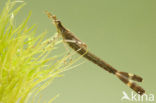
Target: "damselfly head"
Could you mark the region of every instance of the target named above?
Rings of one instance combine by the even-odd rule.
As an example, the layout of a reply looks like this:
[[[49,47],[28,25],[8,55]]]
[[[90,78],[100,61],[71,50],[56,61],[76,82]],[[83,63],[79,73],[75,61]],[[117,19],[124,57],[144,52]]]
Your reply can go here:
[[[48,18],[53,19],[51,20],[56,21],[57,20],[56,15],[52,15],[50,12],[46,11],[44,12],[47,14]]]

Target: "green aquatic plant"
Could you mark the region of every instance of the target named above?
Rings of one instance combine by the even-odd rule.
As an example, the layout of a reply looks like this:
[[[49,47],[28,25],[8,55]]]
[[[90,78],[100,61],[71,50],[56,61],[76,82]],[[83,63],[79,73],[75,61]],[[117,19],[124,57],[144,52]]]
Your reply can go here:
[[[47,39],[44,38],[47,33],[46,32],[39,34],[41,35],[36,35],[36,30],[34,25],[30,27],[27,25],[28,19],[29,21],[30,13],[28,16],[23,22],[18,25],[15,25],[15,17],[20,9],[24,6],[24,3],[18,6],[16,6],[17,1],[8,1],[5,6],[3,10],[1,10],[0,19],[0,103],[27,103],[29,99],[29,97],[31,97],[35,98],[40,91],[47,87],[49,83],[51,83],[54,78],[61,76],[61,72],[65,71],[73,62],[63,63],[71,56],[69,55],[64,55],[64,53],[60,54],[52,54],[55,49],[57,44],[61,43],[61,41],[55,38],[55,36],[50,39],[45,40]],[[49,102],[53,100],[54,99],[50,100],[49,101]],[[34,102],[33,100],[30,101]]]

